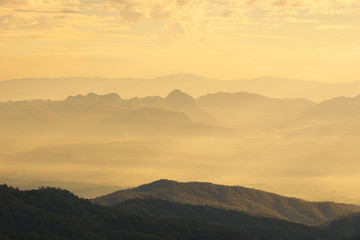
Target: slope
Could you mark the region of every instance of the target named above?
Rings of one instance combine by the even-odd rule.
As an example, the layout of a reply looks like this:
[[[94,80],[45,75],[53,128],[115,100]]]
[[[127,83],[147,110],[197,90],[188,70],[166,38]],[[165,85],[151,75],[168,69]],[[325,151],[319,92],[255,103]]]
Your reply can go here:
[[[177,203],[166,200],[156,199],[131,199],[114,206],[113,208],[135,214],[137,214],[157,217],[178,218],[183,218],[220,224],[232,229],[240,231],[250,237],[257,239],[265,238],[269,240],[276,240],[303,239],[305,240],[316,239],[320,236],[331,240],[332,236],[321,229],[302,225],[278,219],[252,216],[248,214],[238,212],[238,211],[227,210],[205,206],[196,206],[188,204]]]
[[[155,240],[167,239],[196,240],[200,239],[217,240],[243,240],[249,239],[237,231],[229,229],[217,224],[181,219],[156,218],[125,213],[125,212],[96,205],[87,200],[79,198],[67,191],[53,188],[42,188],[38,190],[22,191],[4,185],[0,185],[0,238],[5,240],[10,239],[60,239],[65,240],[70,239],[79,240],[86,239],[103,240],[121,239],[134,240],[138,239]]]
[[[213,116],[217,117],[222,121],[233,127],[247,128],[252,127],[256,129],[263,128],[274,127],[278,128],[298,117],[315,106],[315,103],[304,99],[277,99],[249,93],[246,92],[230,93],[219,92],[214,94],[207,94],[196,99],[198,105]]]
[[[68,191],[54,188],[39,188],[38,190],[20,191],[6,185],[0,185],[0,238],[5,240],[14,239],[98,239],[124,239],[131,240],[140,239],[159,240],[163,239],[182,240],[230,240],[234,239],[241,240],[259,239],[276,240],[342,240],[350,232],[344,232],[344,229],[355,229],[359,219],[343,220],[340,228],[332,225],[322,228],[310,227],[281,220],[268,218],[256,217],[234,211],[218,209],[207,206],[195,206],[154,199],[144,200],[137,199],[128,201],[112,208],[99,206],[87,200],[79,198]],[[244,233],[247,233],[254,238],[248,238]]]
[[[167,199],[171,201],[196,205],[203,205],[205,204],[210,206],[241,211],[252,215],[274,217],[308,225],[313,225],[322,223],[343,215],[351,214],[354,210],[342,204],[338,204],[330,202],[310,202],[295,198],[284,197],[279,195],[258,190],[235,186],[229,186],[217,185],[209,183],[194,182],[182,183],[166,180],[161,180],[148,184],[142,185],[136,188],[122,190],[100,197],[94,199],[91,201],[107,206],[112,206],[129,199],[138,198],[154,198]]]
[[[119,95],[114,93],[105,95],[99,95],[92,93],[85,95],[81,95],[71,96],[62,101],[38,100],[7,102],[0,103],[0,129],[5,134],[7,133],[12,136],[16,136],[16,133],[23,134],[33,134],[32,137],[43,134],[46,135],[61,135],[67,133],[71,134],[100,135],[115,135],[125,137],[132,136],[153,135],[170,135],[203,134],[209,131],[213,131],[217,133],[229,133],[233,130],[203,124],[192,121],[187,114],[183,112],[180,106],[176,108],[169,105],[166,100],[161,98],[156,101],[152,98],[140,99],[142,101],[128,100],[122,100]],[[192,115],[201,117],[205,120],[206,116],[195,104],[189,111]]]

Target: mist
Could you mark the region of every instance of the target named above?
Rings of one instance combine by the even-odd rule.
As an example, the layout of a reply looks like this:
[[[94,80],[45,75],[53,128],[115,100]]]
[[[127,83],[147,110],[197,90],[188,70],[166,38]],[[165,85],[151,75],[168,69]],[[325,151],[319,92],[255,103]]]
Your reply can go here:
[[[83,197],[94,197],[118,189],[131,187],[162,178],[183,181],[198,181],[213,182],[229,185],[239,185],[315,201],[326,200],[350,203],[360,203],[360,190],[358,186],[360,165],[358,162],[360,151],[357,145],[358,132],[349,131],[359,126],[357,122],[358,113],[352,111],[348,114],[328,110],[328,102],[318,103],[302,99],[278,99],[247,93],[209,94],[196,99],[181,91],[171,91],[167,97],[154,97],[123,99],[115,94],[100,95],[94,94],[80,95],[57,101],[44,100],[1,103],[0,173],[3,181],[26,189],[44,185],[66,187]],[[353,106],[357,105],[357,98],[347,98],[346,105]]]

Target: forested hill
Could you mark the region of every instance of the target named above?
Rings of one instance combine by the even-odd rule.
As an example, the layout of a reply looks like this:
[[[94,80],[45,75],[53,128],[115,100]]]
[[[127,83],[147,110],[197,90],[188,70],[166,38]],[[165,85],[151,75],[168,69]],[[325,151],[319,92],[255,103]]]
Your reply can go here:
[[[254,189],[236,186],[227,186],[208,183],[194,182],[182,183],[166,180],[160,180],[149,184],[142,185],[133,189],[122,190],[100,197],[93,199],[93,201],[106,206],[112,206],[129,199],[138,198],[155,198],[166,199],[171,201],[196,205],[207,205],[215,207],[236,210],[258,216],[274,217],[298,223],[309,225],[314,225],[324,223],[338,217],[347,215],[360,210],[357,206],[333,203],[334,202],[310,202],[295,198],[286,197],[271,193]]]
[[[252,238],[259,239],[264,238],[270,240],[317,240],[320,236],[324,239],[341,239],[342,235],[341,232],[331,233],[325,229],[317,228],[289,222],[288,221],[272,218],[258,217],[236,211],[216,208],[208,206],[198,206],[187,204],[177,203],[166,200],[154,199],[131,199],[114,206],[113,208],[122,210],[131,213],[149,216],[175,218],[183,218],[212,223],[219,224],[232,229],[239,231]]]
[[[183,204],[157,199],[136,199],[130,200],[113,207],[105,207],[94,204],[88,200],[79,198],[66,190],[51,188],[42,188],[35,190],[21,191],[5,185],[0,185],[0,239],[47,239],[51,240],[84,239],[104,240],[119,239],[134,240],[138,239],[153,240],[247,240],[338,240],[349,239],[360,234],[358,226],[360,217],[356,215],[337,220],[322,228],[306,226],[272,218],[256,217],[234,211],[214,208],[207,206],[195,206],[188,204]]]
[[[67,191],[53,188],[42,188],[38,190],[22,191],[4,185],[0,185],[0,239],[4,240],[13,239],[33,239],[38,240],[44,239],[55,240],[59,239],[64,240],[70,239],[83,240],[109,240],[113,239],[140,240],[163,240],[167,239],[182,240],[197,240],[201,239],[218,240],[247,240],[248,238],[238,232],[217,224],[180,219],[156,218],[124,213],[125,212],[113,209],[96,205],[87,200],[79,198]]]

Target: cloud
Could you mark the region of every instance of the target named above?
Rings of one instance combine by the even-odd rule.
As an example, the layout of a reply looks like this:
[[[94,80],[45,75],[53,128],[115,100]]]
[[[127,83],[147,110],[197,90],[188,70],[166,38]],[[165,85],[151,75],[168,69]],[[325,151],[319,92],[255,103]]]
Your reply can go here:
[[[191,39],[198,39],[223,37],[227,34],[234,35],[258,34],[272,29],[281,29],[283,24],[288,23],[306,24],[313,23],[322,24],[314,27],[318,30],[333,29],[340,29],[339,25],[344,23],[327,23],[326,21],[317,19],[319,14],[341,14],[345,12],[358,13],[360,9],[360,2],[356,0],[232,0],[104,0],[100,1],[82,0],[0,0],[0,25],[3,29],[22,30],[26,36],[34,33],[25,33],[26,30],[32,31],[35,29],[57,31],[60,36],[62,32],[71,32],[76,36],[88,36],[89,32],[95,33],[104,32],[104,28],[108,33],[112,31],[117,34],[121,31],[129,32],[134,25],[154,21],[160,21],[157,28],[149,28],[146,34],[158,34],[159,38],[167,40],[176,40],[185,36]],[[46,35],[50,33],[45,31],[42,33],[38,32],[35,34]],[[4,32],[1,38],[7,38]],[[85,33],[80,35],[79,31]]]
[[[360,8],[360,2],[357,0],[269,0],[164,0],[108,0],[96,1],[74,0],[0,0],[0,6],[8,10],[47,14],[52,13],[78,13],[84,15],[97,15],[105,18],[108,16],[117,16],[117,21],[128,24],[134,24],[156,19],[168,21],[168,28],[172,26],[181,31],[186,32],[186,26],[189,24],[196,27],[197,25],[208,26],[213,26],[209,22],[214,21],[218,22],[220,18],[232,25],[242,23],[238,20],[252,19],[256,22],[266,20],[260,16],[254,17],[251,12],[257,9],[264,11],[264,16],[272,16],[277,14],[298,15],[298,11],[306,11],[315,14],[330,14],[348,12],[357,12]],[[290,15],[287,20],[291,19]]]
[[[287,17],[289,18],[285,18],[284,20],[290,23],[312,23],[310,24],[314,23],[317,23],[322,22],[320,20],[316,19],[309,19],[303,18]]]
[[[332,25],[318,25],[314,26],[316,29],[321,30],[350,30],[359,29],[359,26],[353,25],[336,24]]]
[[[20,9],[16,9],[13,11],[24,12],[40,13],[79,13],[78,11],[66,10],[49,11],[37,10],[28,10]]]

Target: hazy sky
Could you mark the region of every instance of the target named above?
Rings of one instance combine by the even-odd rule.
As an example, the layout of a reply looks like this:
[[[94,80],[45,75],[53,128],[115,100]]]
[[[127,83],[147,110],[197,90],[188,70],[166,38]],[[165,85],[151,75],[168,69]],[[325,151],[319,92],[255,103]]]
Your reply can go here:
[[[255,77],[266,75],[324,81],[351,81],[360,80],[360,0],[354,0],[0,0],[0,63],[1,69],[0,80],[27,77],[101,76],[108,77],[154,77],[165,74],[183,72],[224,79]]]

